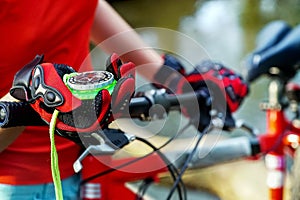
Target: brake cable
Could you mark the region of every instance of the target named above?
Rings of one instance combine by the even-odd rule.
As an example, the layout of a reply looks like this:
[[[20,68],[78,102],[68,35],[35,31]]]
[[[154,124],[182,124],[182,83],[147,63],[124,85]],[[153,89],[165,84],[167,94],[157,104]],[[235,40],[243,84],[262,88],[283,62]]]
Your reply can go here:
[[[172,187],[167,198],[167,200],[170,200],[177,186],[180,182],[182,179],[182,177],[188,167],[189,164],[191,160],[196,152],[198,146],[204,135],[209,132],[210,128],[210,126],[209,126],[205,128],[205,130],[201,133],[200,131],[198,135],[197,140],[191,152],[188,156],[182,168],[181,169],[180,173],[179,173],[177,178]]]
[[[161,149],[166,145],[166,143],[162,146],[159,148],[157,148],[152,144],[148,141],[142,138],[137,137],[136,139],[144,143],[153,149],[153,152],[156,152],[164,162],[166,165],[173,179],[173,181],[176,181],[178,178],[178,171],[177,169],[169,160],[160,150]],[[179,180],[180,186],[178,183],[175,188],[177,188],[178,194],[181,200],[182,199],[186,199],[186,189],[184,184],[181,178]],[[182,194],[181,189],[183,192],[183,196],[182,198]],[[169,139],[168,142],[170,141]]]
[[[158,148],[157,148],[149,142],[147,140],[148,144],[147,145],[151,144],[150,148],[154,147],[156,149],[151,152],[143,156],[129,161],[125,163],[119,165],[113,168],[111,168],[91,176],[81,181],[81,185],[82,185],[94,179],[105,175],[113,172],[127,166],[139,161],[156,152],[159,152],[158,155],[164,155],[159,151],[168,144],[179,135],[185,131],[191,124],[192,123],[187,123],[186,125],[179,130],[177,134],[172,136],[171,138]],[[186,189],[184,184],[181,179],[181,178],[176,175],[175,174],[174,170],[175,168],[178,174],[178,172],[176,168],[171,162],[167,161],[166,164],[166,166],[168,166],[169,171],[174,179],[174,181],[177,181],[178,182],[174,188],[173,194],[177,187],[180,198],[181,199],[186,199]],[[182,197],[182,195],[178,185],[180,183],[183,188],[184,197]],[[142,138],[136,137],[136,140],[140,140]],[[169,167],[169,165],[172,169],[170,171]],[[162,157],[160,158],[163,160],[164,160]]]

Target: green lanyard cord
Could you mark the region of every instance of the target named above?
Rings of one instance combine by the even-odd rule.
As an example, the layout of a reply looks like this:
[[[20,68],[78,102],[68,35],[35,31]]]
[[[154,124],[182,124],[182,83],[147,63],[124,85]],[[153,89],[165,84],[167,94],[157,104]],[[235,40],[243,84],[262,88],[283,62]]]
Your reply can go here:
[[[56,200],[63,200],[63,196],[61,183],[59,167],[58,160],[58,156],[55,144],[55,130],[56,122],[59,112],[58,110],[54,110],[50,123],[50,130],[49,128],[51,147],[51,167],[52,177],[54,185]]]

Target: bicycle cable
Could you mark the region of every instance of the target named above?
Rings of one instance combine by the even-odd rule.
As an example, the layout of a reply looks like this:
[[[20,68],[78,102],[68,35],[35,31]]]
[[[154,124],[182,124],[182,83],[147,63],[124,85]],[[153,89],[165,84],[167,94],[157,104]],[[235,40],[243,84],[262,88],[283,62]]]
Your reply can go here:
[[[203,133],[199,132],[197,140],[191,152],[188,156],[188,157],[185,162],[174,184],[173,185],[167,198],[167,200],[170,200],[172,196],[173,195],[175,190],[182,179],[182,177],[188,167],[189,164],[191,160],[196,152],[198,146],[204,135],[209,132],[210,126],[209,126],[202,132]]]
[[[139,189],[136,196],[136,200],[143,200],[143,196],[144,196],[147,190],[151,184],[152,183],[154,182],[153,178],[147,178],[143,180],[143,182],[139,188]]]
[[[136,139],[146,144],[152,148],[154,152],[156,152],[164,162],[166,165],[173,179],[173,181],[176,181],[178,179],[178,175],[179,173],[177,169],[169,160],[160,150],[162,147],[162,146],[158,149],[152,144],[148,141],[142,138],[137,137]],[[175,187],[178,189],[178,193],[180,197],[181,200],[182,198],[182,193],[183,191],[184,199],[186,199],[186,189],[184,184],[181,178],[180,177],[179,183],[180,181],[180,185],[177,186],[179,187]],[[182,187],[184,188],[181,188]]]
[[[182,128],[181,129],[177,134],[173,136],[162,145],[158,148],[154,147],[158,150],[155,151],[155,150],[143,156],[129,161],[125,163],[119,165],[113,168],[111,168],[97,174],[91,176],[81,181],[80,185],[83,185],[88,182],[94,179],[108,174],[127,166],[139,161],[147,157],[156,152],[160,152],[160,150],[168,144],[179,135],[178,133],[182,134],[180,133],[184,132],[191,124],[192,123],[188,123]],[[179,182],[184,186],[184,198],[182,198],[181,192],[177,191],[179,192],[180,200],[186,199],[186,190],[181,178],[178,181],[178,176],[177,179],[175,173],[171,172],[172,171],[171,169],[170,173],[173,173],[172,177],[174,176],[178,182],[177,184],[179,184]],[[172,163],[170,162],[165,164],[167,165],[165,166],[173,166],[176,170],[177,171],[176,167],[172,165],[169,165]],[[174,190],[178,187],[176,186]],[[136,139],[138,140],[138,136]]]

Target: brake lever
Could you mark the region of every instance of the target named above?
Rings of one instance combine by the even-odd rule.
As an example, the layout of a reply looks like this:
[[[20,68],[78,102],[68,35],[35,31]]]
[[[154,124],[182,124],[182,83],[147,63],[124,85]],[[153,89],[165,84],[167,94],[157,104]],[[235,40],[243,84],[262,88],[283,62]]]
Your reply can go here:
[[[83,167],[82,164],[82,160],[86,157],[91,153],[92,155],[91,151],[95,150],[96,151],[100,151],[102,149],[101,146],[102,145],[92,145],[85,149],[85,150],[73,164],[73,168],[76,174],[77,173],[81,171]]]
[[[113,154],[119,149],[123,147],[128,144],[134,140],[135,140],[135,136],[125,133],[122,132],[117,130],[111,129],[110,130],[106,129],[106,130],[99,131],[97,132],[91,133],[91,136],[99,142],[98,144],[90,145],[89,145],[79,157],[73,164],[73,168],[76,173],[77,173],[82,170],[83,167],[81,161],[90,154],[97,155],[104,155]]]

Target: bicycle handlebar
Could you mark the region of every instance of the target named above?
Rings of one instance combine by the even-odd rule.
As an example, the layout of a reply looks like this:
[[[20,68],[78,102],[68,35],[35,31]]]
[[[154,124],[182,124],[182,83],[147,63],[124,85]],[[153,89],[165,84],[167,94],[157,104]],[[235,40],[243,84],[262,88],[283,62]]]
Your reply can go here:
[[[1,102],[0,103],[0,127],[3,128],[13,127],[20,126],[42,126],[47,124],[41,119],[41,118],[33,109],[28,102],[11,102],[3,101]]]
[[[207,98],[207,95],[202,92],[191,93],[178,95],[171,95],[166,93],[162,90],[152,90],[145,92],[143,96],[135,97],[132,98],[129,105],[129,112],[131,117],[136,118],[142,118],[149,117],[149,110],[153,105],[158,104],[162,106],[167,112],[180,106],[189,102],[193,99],[201,101]],[[46,124],[27,102],[6,102],[2,101],[4,102],[0,102],[0,127],[5,128],[19,126],[41,126]]]
[[[168,112],[173,109],[179,109],[180,106],[183,106],[190,103],[194,100],[196,100],[199,102],[203,102],[207,100],[207,96],[206,91],[198,91],[194,93],[188,93],[177,95],[166,94],[164,90],[151,90],[144,93],[143,92],[143,96],[137,97],[132,98],[130,102],[129,108],[129,112],[132,118],[144,118],[145,116],[149,116],[149,111],[152,106],[156,105],[156,104],[161,106]],[[159,114],[161,113],[157,113],[155,114]]]
[[[209,146],[207,147],[204,145],[197,149],[198,152],[194,155],[198,155],[191,160],[190,165],[191,168],[201,168],[211,166],[222,163],[240,159],[243,158],[250,157],[258,155],[261,151],[259,142],[258,138],[251,138],[244,136],[240,136],[218,141],[213,147]],[[199,155],[203,154],[203,152],[209,152],[203,158],[199,158]]]

